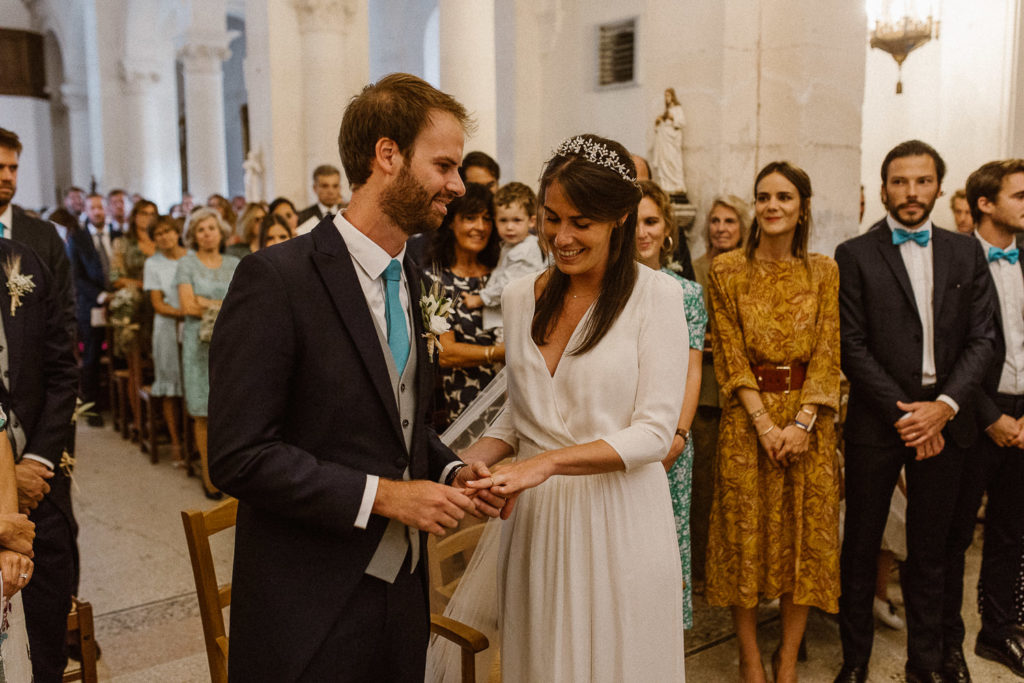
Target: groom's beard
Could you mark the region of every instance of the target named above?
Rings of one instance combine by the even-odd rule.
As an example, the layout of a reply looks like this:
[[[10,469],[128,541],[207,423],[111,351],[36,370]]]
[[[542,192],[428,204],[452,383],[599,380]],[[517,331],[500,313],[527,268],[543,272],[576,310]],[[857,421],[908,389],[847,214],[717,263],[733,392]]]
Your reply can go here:
[[[393,183],[382,192],[380,202],[382,212],[408,235],[438,229],[443,219],[443,215],[437,212],[433,206],[434,197],[418,182],[406,165],[401,170]]]

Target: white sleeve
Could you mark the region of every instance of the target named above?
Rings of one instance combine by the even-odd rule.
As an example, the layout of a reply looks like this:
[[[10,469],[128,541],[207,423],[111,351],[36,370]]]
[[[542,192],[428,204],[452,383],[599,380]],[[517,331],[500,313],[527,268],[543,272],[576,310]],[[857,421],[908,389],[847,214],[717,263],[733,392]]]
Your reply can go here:
[[[681,411],[688,367],[689,339],[685,315],[685,303],[683,291],[679,284],[664,274],[657,274],[652,280],[643,302],[638,333],[638,380],[635,403],[630,425],[604,439],[620,456],[628,470],[638,466],[663,460],[668,454]]]

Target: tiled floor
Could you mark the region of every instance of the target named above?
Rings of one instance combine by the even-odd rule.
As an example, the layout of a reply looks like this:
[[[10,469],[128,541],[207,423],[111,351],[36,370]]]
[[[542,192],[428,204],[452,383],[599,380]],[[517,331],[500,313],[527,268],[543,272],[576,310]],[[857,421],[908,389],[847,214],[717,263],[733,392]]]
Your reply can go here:
[[[209,678],[192,576],[180,516],[181,509],[209,507],[198,481],[171,467],[166,457],[154,466],[136,445],[123,440],[110,428],[79,428],[74,497],[76,513],[81,529],[79,540],[82,559],[81,597],[93,603],[97,635],[103,654],[99,665],[101,680],[122,683],[199,683]],[[737,680],[737,651],[727,610],[706,607],[698,595],[695,601],[695,628],[687,633],[687,674],[691,683]],[[809,661],[800,666],[801,681],[829,683],[842,663],[836,622],[824,614],[812,613],[808,626]],[[978,626],[973,591],[980,561],[977,542],[969,554],[965,612],[968,629],[967,657],[975,682],[984,683],[1020,681],[1004,668],[973,656],[973,636]],[[879,627],[876,634],[870,681],[902,681],[906,634]],[[228,531],[214,538],[213,545],[219,580],[229,581],[233,537]],[[777,609],[763,606],[761,633],[765,662],[778,641]]]

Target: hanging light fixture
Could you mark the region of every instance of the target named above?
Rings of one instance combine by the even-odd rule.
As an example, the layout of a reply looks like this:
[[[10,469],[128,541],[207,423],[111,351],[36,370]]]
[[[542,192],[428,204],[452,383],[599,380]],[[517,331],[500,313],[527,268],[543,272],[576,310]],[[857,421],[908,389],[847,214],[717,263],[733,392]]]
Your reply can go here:
[[[890,54],[898,65],[898,79],[896,87],[896,94],[902,94],[902,64],[910,53],[933,39],[939,39],[939,21],[934,19],[930,8],[925,12],[916,12],[916,3],[911,0],[890,0],[884,1],[874,20],[874,26],[870,35],[870,47],[880,49]]]

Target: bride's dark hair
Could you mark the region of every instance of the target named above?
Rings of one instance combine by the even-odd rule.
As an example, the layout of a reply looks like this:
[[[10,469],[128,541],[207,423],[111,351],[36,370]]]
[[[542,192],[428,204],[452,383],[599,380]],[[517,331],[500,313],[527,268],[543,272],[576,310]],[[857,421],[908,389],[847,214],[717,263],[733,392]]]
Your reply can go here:
[[[569,351],[569,355],[583,354],[596,346],[618,317],[631,294],[637,277],[636,242],[637,207],[641,198],[641,190],[635,181],[636,169],[627,150],[615,141],[590,134],[584,134],[571,139],[582,143],[574,146],[564,145],[547,163],[540,179],[539,197],[543,208],[547,190],[553,182],[558,182],[569,201],[584,217],[598,222],[617,221],[626,216],[625,220],[611,232],[608,260],[600,292],[579,344]],[[569,277],[556,268],[550,268],[548,279],[537,301],[531,331],[532,340],[539,346],[544,345],[559,317],[568,291]],[[600,156],[597,162],[587,159],[586,150],[601,146],[614,154]],[[542,207],[538,232],[543,236],[545,212]]]

